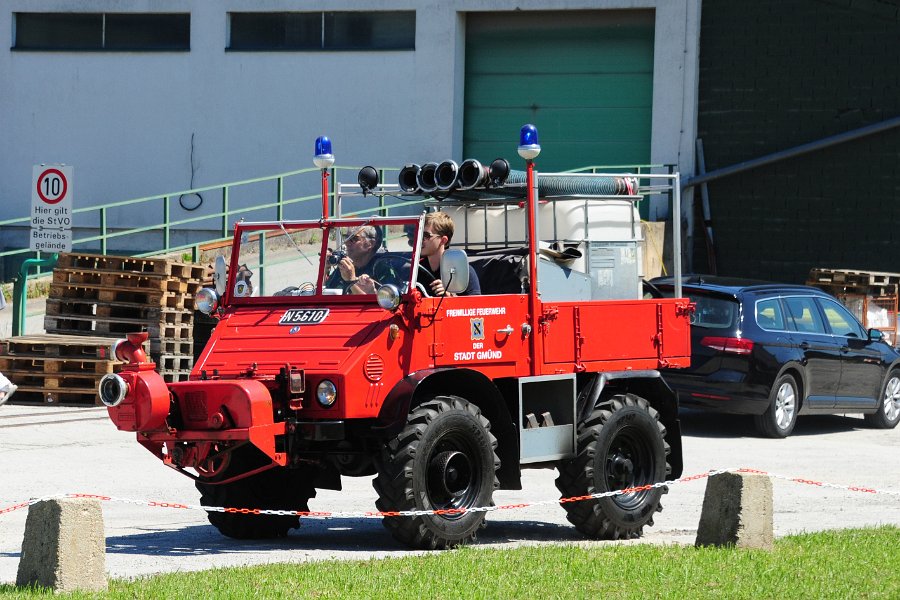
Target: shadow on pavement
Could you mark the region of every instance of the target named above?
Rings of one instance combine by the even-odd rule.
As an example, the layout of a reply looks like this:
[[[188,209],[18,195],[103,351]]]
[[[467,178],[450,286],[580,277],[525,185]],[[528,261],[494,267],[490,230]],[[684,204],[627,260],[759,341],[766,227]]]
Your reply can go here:
[[[132,535],[109,536],[106,541],[108,554],[134,555],[152,557],[207,556],[279,551],[387,552],[408,550],[407,548],[394,540],[378,521],[365,519],[333,519],[304,522],[300,529],[291,530],[287,537],[273,540],[235,540],[223,536],[212,526],[196,525],[165,531],[149,531]],[[569,542],[586,540],[573,527],[555,523],[535,521],[489,521],[486,528],[479,532],[476,544],[501,544],[523,542]],[[0,556],[17,558],[20,552],[5,552]]]
[[[707,438],[730,438],[751,437],[766,439],[755,431],[752,416],[723,414],[686,409],[680,409],[679,415],[683,435]],[[835,415],[807,415],[799,417],[791,436],[807,436],[854,431],[865,427],[864,422],[858,417]]]

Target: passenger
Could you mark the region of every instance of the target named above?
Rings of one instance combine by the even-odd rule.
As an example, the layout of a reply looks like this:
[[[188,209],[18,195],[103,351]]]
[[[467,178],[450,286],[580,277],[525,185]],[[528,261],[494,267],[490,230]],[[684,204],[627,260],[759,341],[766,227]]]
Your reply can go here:
[[[376,263],[375,256],[382,243],[382,236],[380,228],[369,225],[353,230],[351,236],[344,240],[346,252],[326,280],[325,288],[343,288],[346,294],[370,294],[376,292],[376,281],[381,280],[372,270]],[[382,273],[382,278],[388,277],[391,273]]]
[[[450,244],[454,231],[454,224],[451,217],[447,213],[438,211],[426,214],[424,220],[422,240],[420,265],[433,276],[434,280],[428,286],[433,296],[440,296],[444,294],[445,290],[440,274],[441,259],[445,251]],[[479,278],[471,265],[468,267],[469,273],[469,281],[466,290],[460,294],[447,293],[448,296],[465,295],[481,295]]]

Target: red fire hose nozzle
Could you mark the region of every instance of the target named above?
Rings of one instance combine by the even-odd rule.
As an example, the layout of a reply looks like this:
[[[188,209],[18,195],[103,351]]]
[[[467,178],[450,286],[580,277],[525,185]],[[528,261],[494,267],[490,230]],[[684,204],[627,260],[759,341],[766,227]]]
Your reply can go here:
[[[147,340],[149,336],[148,332],[126,333],[126,339],[114,342],[112,350],[113,356],[118,359],[132,364],[149,362],[146,354],[143,349],[143,343]]]

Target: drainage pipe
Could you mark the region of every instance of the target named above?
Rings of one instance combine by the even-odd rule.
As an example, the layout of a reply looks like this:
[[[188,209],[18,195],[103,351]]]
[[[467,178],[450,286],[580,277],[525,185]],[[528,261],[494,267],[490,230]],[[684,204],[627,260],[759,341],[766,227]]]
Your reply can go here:
[[[857,139],[863,137],[900,127],[900,117],[895,117],[890,119],[808,143],[719,169],[687,179],[682,183],[682,189],[688,189],[718,179],[769,164]]]

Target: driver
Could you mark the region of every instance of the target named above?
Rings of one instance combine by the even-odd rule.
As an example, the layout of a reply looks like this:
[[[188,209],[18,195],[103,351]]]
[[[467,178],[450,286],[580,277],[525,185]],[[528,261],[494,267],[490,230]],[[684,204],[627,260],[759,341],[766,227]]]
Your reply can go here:
[[[376,292],[376,280],[380,279],[373,272],[376,254],[382,243],[382,234],[380,229],[374,226],[368,225],[355,229],[351,235],[343,241],[347,252],[337,264],[326,280],[325,288],[343,288],[346,294],[371,294]],[[382,277],[389,275],[384,273]]]
[[[442,296],[446,292],[440,275],[441,258],[449,245],[454,232],[454,224],[452,218],[445,212],[439,211],[426,214],[424,218],[420,265],[435,278],[428,286],[433,296]],[[473,267],[469,264],[469,283],[465,291],[457,295],[481,295],[479,279]],[[456,294],[447,292],[446,296],[456,296]]]

